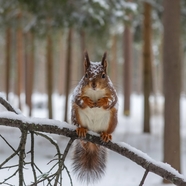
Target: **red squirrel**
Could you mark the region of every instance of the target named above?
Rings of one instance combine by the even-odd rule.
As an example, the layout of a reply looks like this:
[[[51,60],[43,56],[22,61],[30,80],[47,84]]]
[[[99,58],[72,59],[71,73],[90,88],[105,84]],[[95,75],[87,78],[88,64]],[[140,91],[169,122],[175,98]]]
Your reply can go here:
[[[106,67],[107,69],[106,53],[104,53],[103,57],[101,62],[91,62],[87,52],[85,52],[85,62],[84,60],[85,73],[83,77],[77,86],[74,90],[72,101],[72,110],[71,114],[72,124],[79,126],[76,130],[77,135],[82,138],[85,137],[88,130],[95,132],[100,134],[100,139],[104,142],[109,142],[112,138],[112,132],[114,131],[117,124],[117,105],[118,99],[116,91],[112,83],[107,74]],[[90,142],[86,142],[82,140],[78,140],[74,150],[73,164],[74,172],[77,173],[78,177],[81,181],[86,181],[87,183],[96,181],[101,178],[102,174],[104,174],[105,165],[106,161],[106,150],[105,148]]]

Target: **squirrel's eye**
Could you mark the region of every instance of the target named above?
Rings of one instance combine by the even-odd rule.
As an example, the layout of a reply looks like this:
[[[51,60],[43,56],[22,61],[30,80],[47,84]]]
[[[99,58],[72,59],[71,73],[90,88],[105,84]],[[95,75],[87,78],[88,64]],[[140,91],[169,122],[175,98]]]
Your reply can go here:
[[[88,74],[86,72],[85,77],[86,78],[88,78]]]
[[[102,78],[105,78],[107,76],[104,74],[102,74]]]

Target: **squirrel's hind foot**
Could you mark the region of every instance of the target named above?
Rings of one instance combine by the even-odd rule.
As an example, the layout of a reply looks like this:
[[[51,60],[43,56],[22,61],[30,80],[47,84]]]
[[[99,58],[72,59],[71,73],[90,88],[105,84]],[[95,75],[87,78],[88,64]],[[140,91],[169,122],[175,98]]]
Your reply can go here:
[[[87,129],[83,127],[80,127],[76,129],[76,134],[79,136],[77,137],[85,138],[86,137]]]
[[[112,141],[112,135],[105,132],[102,132],[100,135],[100,137],[102,141],[108,143],[111,139]]]

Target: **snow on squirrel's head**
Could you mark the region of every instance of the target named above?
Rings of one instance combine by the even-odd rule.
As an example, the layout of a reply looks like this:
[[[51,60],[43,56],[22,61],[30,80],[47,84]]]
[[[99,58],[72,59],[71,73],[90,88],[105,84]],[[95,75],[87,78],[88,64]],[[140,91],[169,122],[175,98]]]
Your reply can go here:
[[[108,83],[109,79],[106,73],[107,64],[106,57],[107,56],[106,51],[104,54],[102,58],[101,62],[91,62],[89,59],[88,53],[86,51],[85,54],[85,59],[84,64],[85,70],[85,74],[83,78],[84,82],[90,87],[88,88],[94,89],[92,90],[103,89],[105,85],[105,88],[107,83]]]

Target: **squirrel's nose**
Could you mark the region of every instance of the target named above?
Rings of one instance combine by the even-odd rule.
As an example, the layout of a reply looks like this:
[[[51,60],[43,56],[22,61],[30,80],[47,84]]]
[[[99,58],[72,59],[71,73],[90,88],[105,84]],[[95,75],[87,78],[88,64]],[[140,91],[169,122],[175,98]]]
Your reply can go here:
[[[97,85],[96,84],[93,80],[92,84],[92,88],[95,89]]]

